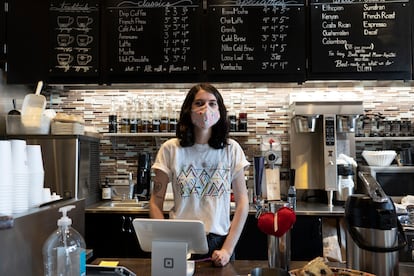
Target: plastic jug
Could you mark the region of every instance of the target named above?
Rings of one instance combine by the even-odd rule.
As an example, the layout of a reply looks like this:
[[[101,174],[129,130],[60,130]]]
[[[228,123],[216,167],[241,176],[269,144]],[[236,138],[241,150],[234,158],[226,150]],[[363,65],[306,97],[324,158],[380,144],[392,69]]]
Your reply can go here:
[[[86,275],[86,244],[82,236],[75,229],[71,227],[72,221],[67,215],[67,212],[74,208],[74,205],[69,205],[60,208],[59,211],[62,212],[62,217],[57,221],[58,229],[51,234],[45,242],[43,248],[44,270],[44,276],[82,276]]]

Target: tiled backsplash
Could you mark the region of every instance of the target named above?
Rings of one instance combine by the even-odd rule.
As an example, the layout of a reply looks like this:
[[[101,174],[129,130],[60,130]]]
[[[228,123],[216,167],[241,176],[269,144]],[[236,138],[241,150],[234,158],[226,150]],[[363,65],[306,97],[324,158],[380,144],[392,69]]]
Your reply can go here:
[[[223,96],[228,106],[233,98],[235,110],[239,110],[240,98],[242,96],[248,115],[248,136],[233,136],[242,146],[249,160],[260,153],[260,139],[262,135],[271,134],[279,138],[282,144],[282,169],[289,169],[289,152],[290,148],[289,137],[290,124],[288,107],[289,107],[289,94],[301,92],[353,94],[363,100],[364,110],[368,112],[378,112],[389,118],[412,118],[414,110],[414,89],[403,84],[399,86],[364,86],[360,83],[354,83],[336,84],[327,83],[316,85],[289,85],[277,87],[255,88],[233,88],[217,85]],[[79,90],[67,91],[53,96],[53,108],[66,112],[79,114],[84,116],[87,125],[94,126],[101,132],[108,132],[108,117],[112,98],[121,102],[136,97],[146,97],[150,99],[164,98],[167,102],[181,103],[191,85],[183,84],[184,89],[141,89],[119,90]],[[101,146],[102,153],[101,180],[106,175],[124,174],[132,170],[135,176],[137,168],[137,154],[142,151],[149,151],[155,156],[158,147],[166,138],[136,137],[107,137],[102,140]]]
[[[289,116],[289,94],[303,92],[312,93],[340,93],[337,95],[348,95],[362,99],[365,112],[381,113],[388,118],[405,118],[413,121],[414,107],[414,84],[403,82],[313,82],[302,84],[215,84],[221,92],[228,107],[233,98],[235,110],[239,110],[240,100],[242,96],[248,115],[248,136],[233,136],[242,146],[249,160],[260,153],[260,139],[262,135],[272,134],[280,139],[282,146],[282,171],[286,171],[289,167],[289,153],[290,149],[289,136],[290,121]],[[112,98],[120,102],[136,98],[156,99],[161,98],[180,106],[191,84],[174,84],[172,88],[166,88],[148,85],[144,88],[122,89],[112,89],[104,88],[48,91],[47,95],[48,101],[48,107],[60,112],[82,115],[85,120],[87,126],[94,127],[100,132],[108,132],[108,119]],[[101,144],[101,181],[103,182],[106,176],[124,174],[132,170],[135,180],[137,169],[137,154],[142,151],[148,151],[152,153],[154,158],[159,145],[167,138],[141,137],[103,137]],[[252,177],[252,169],[248,174]]]

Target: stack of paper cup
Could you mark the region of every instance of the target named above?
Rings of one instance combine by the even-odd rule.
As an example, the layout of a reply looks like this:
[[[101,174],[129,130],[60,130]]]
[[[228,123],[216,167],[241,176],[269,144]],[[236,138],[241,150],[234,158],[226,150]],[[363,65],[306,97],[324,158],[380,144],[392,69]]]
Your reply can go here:
[[[13,175],[14,184],[13,193],[13,208],[12,213],[19,213],[27,211],[29,208],[29,173],[27,163],[26,140],[10,140],[11,144],[12,157]]]
[[[0,214],[4,214],[8,215],[12,214],[13,206],[13,177],[12,160],[12,156],[11,145],[10,141],[2,140],[0,143],[0,174],[1,178],[0,183]]]
[[[41,149],[41,145],[27,145],[26,149],[27,153],[27,161],[28,169],[30,177],[29,190],[29,207],[38,207],[43,201],[44,172],[43,161]]]

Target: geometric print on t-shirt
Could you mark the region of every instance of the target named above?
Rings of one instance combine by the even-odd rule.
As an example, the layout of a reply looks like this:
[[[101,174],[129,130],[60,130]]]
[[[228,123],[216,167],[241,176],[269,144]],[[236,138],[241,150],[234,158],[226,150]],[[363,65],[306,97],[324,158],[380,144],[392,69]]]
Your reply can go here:
[[[180,187],[181,191],[181,196],[184,197],[195,196],[200,198],[203,197],[219,197],[224,194],[230,192],[229,169],[222,165],[224,164],[220,164],[216,167],[206,168],[196,168],[192,165],[190,165],[181,169],[177,176],[177,183]]]

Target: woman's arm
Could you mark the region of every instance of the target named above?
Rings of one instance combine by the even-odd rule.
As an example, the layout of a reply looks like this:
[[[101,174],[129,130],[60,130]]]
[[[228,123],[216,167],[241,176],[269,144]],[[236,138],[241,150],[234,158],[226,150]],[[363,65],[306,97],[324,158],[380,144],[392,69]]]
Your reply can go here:
[[[169,178],[167,174],[161,170],[157,169],[154,170],[155,174],[155,175],[153,179],[154,183],[153,184],[153,189],[151,195],[150,202],[149,200],[150,213],[150,217],[153,218],[163,219],[164,217],[163,210],[163,206]]]
[[[231,224],[229,232],[223,245],[221,249],[214,251],[212,257],[212,261],[218,266],[223,266],[228,263],[233,252],[239,239],[247,218],[249,209],[248,195],[247,190],[244,173],[242,170],[234,180],[233,179],[232,185],[236,206],[233,218]]]

